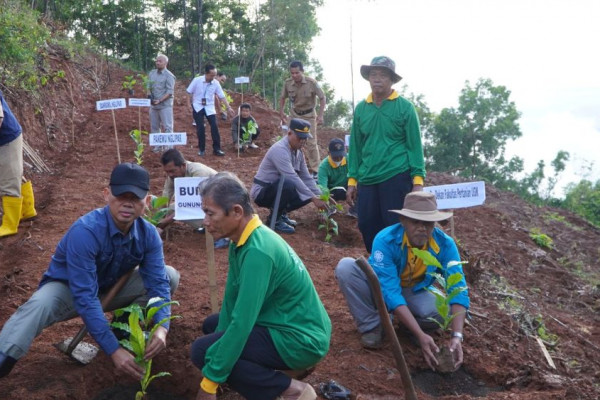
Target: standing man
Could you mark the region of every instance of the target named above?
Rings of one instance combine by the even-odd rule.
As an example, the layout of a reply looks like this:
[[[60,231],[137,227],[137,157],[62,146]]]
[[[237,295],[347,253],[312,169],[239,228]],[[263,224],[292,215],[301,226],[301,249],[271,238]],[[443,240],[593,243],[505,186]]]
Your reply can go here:
[[[309,123],[301,119],[291,119],[290,128],[287,135],[272,146],[265,155],[254,178],[250,193],[252,198],[258,206],[269,208],[271,212],[266,221],[270,221],[272,213],[276,213],[276,218],[275,230],[281,233],[295,234],[296,222],[288,217],[286,213],[300,208],[311,202],[319,209],[327,208],[327,203],[319,198],[321,192],[315,181],[308,172],[302,148],[306,142],[311,136]],[[284,179],[279,206],[276,210],[273,210],[280,179]]]
[[[289,377],[282,370],[307,369],[317,364],[328,352],[331,334],[331,322],[303,262],[285,240],[262,224],[252,207],[249,195],[242,182],[231,173],[223,172],[208,179],[200,187],[207,231],[217,238],[228,237],[232,242],[229,248],[229,265],[221,312],[210,316],[204,322],[202,328],[204,334],[191,345],[191,360],[202,372],[203,376],[196,400],[215,400],[218,386],[226,381],[231,388],[249,400],[301,399],[316,400],[317,396],[311,385]]]
[[[387,309],[408,333],[418,341],[425,360],[431,369],[435,369],[437,362],[435,355],[439,350],[430,334],[438,328],[437,324],[430,319],[440,319],[436,306],[436,297],[429,290],[439,290],[434,284],[436,267],[427,265],[414,255],[413,248],[426,250],[446,268],[446,278],[455,274],[461,278],[454,281],[447,294],[452,292],[455,288],[465,288],[450,300],[451,314],[455,316],[451,323],[452,331],[449,347],[455,355],[455,369],[463,363],[462,343],[464,322],[470,302],[466,282],[461,264],[448,266],[449,262],[461,260],[454,240],[434,225],[438,222],[450,218],[452,213],[438,211],[434,193],[422,192],[411,192],[406,196],[404,207],[400,210],[389,210],[400,215],[400,222],[385,228],[376,236],[369,262],[378,278]],[[361,344],[366,348],[381,348],[383,331],[380,318],[366,277],[353,258],[342,258],[335,269],[335,275],[361,336]]]
[[[405,195],[410,192],[422,190],[425,174],[425,165],[418,117],[413,104],[399,95],[391,86],[402,79],[395,71],[395,62],[386,56],[374,57],[370,65],[361,66],[361,76],[369,81],[372,91],[365,100],[361,101],[356,107],[351,130],[348,161],[349,166],[348,201],[352,206],[358,194],[358,224],[366,249],[370,254],[374,237],[385,227],[396,223],[396,219],[388,210],[402,208]]]
[[[173,132],[173,101],[175,82],[175,76],[167,69],[168,59],[166,55],[158,53],[155,62],[156,68],[149,73],[149,94],[151,101],[150,113],[151,133],[169,133]],[[156,146],[153,151],[161,151],[160,146]]]
[[[282,124],[289,124],[284,112],[286,98],[289,98],[290,112],[290,119],[296,118],[300,118],[309,122],[311,126],[311,136],[308,141],[306,148],[306,152],[308,167],[313,179],[317,179],[319,166],[321,161],[317,140],[317,125],[323,123],[323,117],[326,105],[326,98],[324,93],[315,79],[303,75],[304,70],[301,61],[293,61],[289,66],[291,77],[285,81],[280,99],[280,116]],[[319,98],[319,106],[318,115],[315,108],[316,104],[316,98]]]
[[[31,181],[22,184],[23,169],[22,128],[13,114],[0,91],[0,195],[2,200],[3,214],[0,229],[0,238],[16,234],[20,220],[29,219],[37,215],[34,205],[33,191]]]
[[[45,328],[58,322],[81,316],[90,334],[112,361],[118,374],[126,374],[138,380],[142,378],[144,370],[137,365],[133,356],[119,344],[104,314],[99,296],[107,291],[124,275],[133,270],[132,274],[125,285],[108,306],[109,311],[135,303],[145,305],[150,298],[159,297],[168,302],[179,283],[179,274],[174,268],[165,265],[162,243],[155,227],[141,217],[148,203],[149,173],[138,164],[124,163],[116,166],[112,172],[109,185],[103,192],[107,205],[80,217],[71,227],[59,243],[37,290],[26,303],[20,306],[4,325],[0,334],[0,378],[8,375],[17,361],[27,353],[33,341]],[[155,331],[146,348],[145,359],[151,359],[165,348],[169,325],[166,321]],[[166,306],[157,311],[153,321],[158,322],[170,316],[170,307]]]
[[[217,96],[215,96],[215,100],[216,110],[220,112],[221,119],[223,120],[227,120],[227,110],[221,102]],[[227,78],[226,74],[222,72],[218,72],[217,75],[216,80],[218,80],[222,88],[223,88],[227,80]],[[228,94],[224,91],[226,97],[228,97]]]
[[[205,67],[205,75],[194,78],[187,89],[189,95],[189,99],[193,112],[193,116],[196,126],[199,150],[198,155],[205,156],[205,137],[204,116],[208,121],[211,128],[211,134],[213,145],[213,154],[217,156],[223,156],[226,154],[221,150],[220,137],[216,117],[215,96],[218,96],[220,100],[226,105],[226,109],[229,114],[233,114],[233,110],[229,104],[218,80],[215,79],[217,71],[214,65],[208,64]]]

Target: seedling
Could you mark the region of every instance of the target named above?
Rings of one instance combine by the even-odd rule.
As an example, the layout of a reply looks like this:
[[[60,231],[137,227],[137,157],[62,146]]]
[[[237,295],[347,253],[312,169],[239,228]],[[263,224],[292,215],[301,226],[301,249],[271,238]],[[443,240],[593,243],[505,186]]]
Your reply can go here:
[[[145,146],[141,135],[147,135],[148,132],[142,130],[136,129],[129,132],[130,138],[132,138],[136,145],[136,149],[134,150],[134,154],[137,165],[141,165],[143,161],[142,158]]]
[[[545,234],[541,232],[539,228],[532,228],[529,234],[530,237],[538,246],[543,247],[550,249],[554,248],[553,247],[553,242],[552,238]]]
[[[157,226],[160,221],[169,213],[168,203],[169,199],[163,196],[158,197],[153,195],[152,194],[149,206],[146,208],[146,212],[143,217],[145,219],[153,225]]]
[[[145,361],[144,357],[147,343],[153,335],[159,326],[173,319],[182,317],[178,315],[171,315],[170,317],[164,318],[156,324],[148,331],[152,323],[153,318],[157,311],[163,308],[174,304],[179,305],[177,301],[164,302],[158,306],[152,305],[163,300],[162,298],[156,297],[150,299],[144,308],[135,303],[125,308],[119,309],[114,312],[116,317],[122,316],[125,312],[129,312],[128,323],[116,322],[111,323],[111,326],[120,329],[129,333],[129,339],[123,339],[119,341],[122,346],[132,352],[135,356],[135,362],[145,370],[144,374],[140,382],[141,390],[136,393],[135,400],[143,400],[146,398],[147,388],[152,381],[156,378],[172,375],[168,372],[160,372],[154,375],[151,375],[152,360]]]
[[[341,204],[337,204],[329,206],[330,201],[332,200],[331,196],[331,192],[329,189],[319,185],[322,193],[319,198],[328,204],[327,208],[319,211],[319,216],[323,222],[318,226],[318,230],[324,229],[326,233],[325,242],[330,242],[333,235],[332,234],[338,235],[338,224],[331,216],[338,211],[342,211],[343,207]]]
[[[123,90],[127,90],[130,95],[134,95],[134,87],[137,81],[136,80],[133,75],[129,75],[124,77],[124,81],[122,83],[122,88]]]
[[[250,144],[252,137],[252,135],[256,134],[257,130],[257,125],[253,120],[249,120],[246,127],[241,127],[241,138],[240,144],[243,148],[248,146]],[[241,117],[240,119],[240,125],[241,123]]]

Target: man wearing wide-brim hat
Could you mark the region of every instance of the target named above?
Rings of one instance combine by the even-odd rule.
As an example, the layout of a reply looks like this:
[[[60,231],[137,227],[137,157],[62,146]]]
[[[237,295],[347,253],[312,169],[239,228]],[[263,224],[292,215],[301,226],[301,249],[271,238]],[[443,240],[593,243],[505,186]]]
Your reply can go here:
[[[435,197],[431,192],[410,192],[406,197],[404,207],[399,210],[389,210],[400,215],[400,222],[383,229],[375,238],[369,261],[378,278],[387,309],[406,331],[420,344],[426,363],[434,370],[437,364],[435,355],[439,350],[430,333],[438,328],[431,318],[439,320],[439,315],[435,305],[435,296],[427,290],[433,287],[435,280],[431,273],[436,272],[436,267],[427,265],[414,255],[413,248],[425,250],[435,257],[446,270],[446,277],[458,272],[463,278],[448,289],[449,294],[456,288],[467,287],[461,264],[452,265],[451,261],[460,261],[460,257],[454,240],[443,232],[435,223],[450,218],[452,213],[438,211]],[[335,271],[336,278],[360,333],[362,345],[367,348],[381,348],[383,332],[378,312],[365,275],[353,258],[343,258],[338,264]],[[452,332],[449,347],[454,354],[456,369],[463,363],[462,339],[465,316],[470,303],[467,289],[454,297],[450,302],[452,315],[456,315],[451,324]]]
[[[395,71],[395,62],[388,57],[381,56],[373,58],[370,64],[361,66],[361,76],[370,82],[371,93],[356,106],[351,129],[348,160],[348,202],[352,205],[357,196],[361,199],[358,205],[359,228],[367,251],[371,252],[372,243],[375,236],[381,229],[396,222],[395,216],[387,210],[402,208],[405,195],[414,190],[422,190],[425,173],[425,165],[418,116],[412,103],[402,97],[391,86],[402,79]]]

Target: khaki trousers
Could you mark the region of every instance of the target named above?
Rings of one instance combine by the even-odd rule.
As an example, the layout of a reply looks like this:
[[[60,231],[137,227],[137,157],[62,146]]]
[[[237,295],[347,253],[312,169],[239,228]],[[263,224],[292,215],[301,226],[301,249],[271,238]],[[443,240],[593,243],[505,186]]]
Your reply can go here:
[[[21,197],[21,180],[23,173],[23,136],[22,134],[8,144],[0,146],[0,196]]]

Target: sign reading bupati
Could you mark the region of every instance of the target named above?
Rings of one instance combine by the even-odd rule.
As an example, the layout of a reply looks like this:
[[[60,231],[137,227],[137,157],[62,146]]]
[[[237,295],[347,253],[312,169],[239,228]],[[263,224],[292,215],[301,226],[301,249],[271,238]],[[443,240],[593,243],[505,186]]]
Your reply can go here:
[[[205,180],[207,177],[184,177],[180,178],[175,178],[174,182],[175,206],[175,220],[193,220],[204,219],[205,214],[201,207],[201,198],[198,187],[201,181]]]
[[[480,205],[485,202],[485,181],[478,181],[476,182],[471,182],[436,186],[424,187],[423,191],[435,193],[438,209],[449,209],[470,207]]]
[[[149,142],[150,146],[162,146],[187,145],[187,132],[181,132],[177,133],[149,133]]]
[[[151,100],[147,98],[129,98],[129,106],[132,107],[150,107],[151,105]]]
[[[126,102],[124,98],[116,98],[118,99],[113,99],[97,101],[96,103],[96,107],[97,111],[126,108]]]

